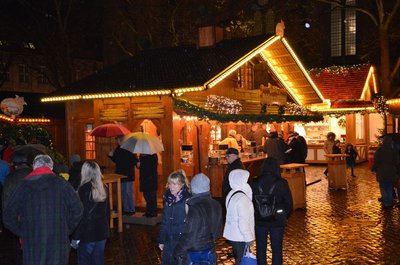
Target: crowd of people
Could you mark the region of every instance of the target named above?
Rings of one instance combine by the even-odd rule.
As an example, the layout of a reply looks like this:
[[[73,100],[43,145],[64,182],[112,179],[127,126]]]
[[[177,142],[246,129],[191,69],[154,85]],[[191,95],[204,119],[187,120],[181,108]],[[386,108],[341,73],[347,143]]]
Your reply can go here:
[[[223,196],[221,202],[211,197],[209,177],[202,173],[195,175],[190,182],[182,169],[175,171],[168,176],[163,201],[163,212],[158,245],[162,253],[162,264],[216,264],[217,258],[216,239],[222,236],[232,247],[235,264],[240,264],[242,257],[248,253],[251,245],[255,242],[257,265],[267,264],[267,241],[269,237],[272,253],[272,264],[282,264],[284,231],[287,221],[293,210],[292,195],[287,181],[281,177],[280,165],[287,162],[304,163],[307,153],[304,149],[305,140],[295,132],[290,134],[287,143],[275,132],[271,132],[264,141],[263,151],[268,155],[264,160],[259,176],[250,176],[240,159],[240,150],[234,147],[228,148],[226,152],[227,169],[225,173],[221,192]],[[104,251],[109,233],[110,208],[107,191],[102,181],[103,176],[99,166],[95,161],[81,161],[79,155],[71,155],[68,181],[55,171],[53,161],[50,156],[43,154],[36,156],[32,163],[26,154],[16,153],[10,156],[11,167],[1,179],[2,197],[2,220],[4,230],[14,248],[15,264],[68,264],[70,249],[76,247],[78,265],[93,264],[104,264]],[[145,217],[153,217],[157,215],[157,200],[156,196],[157,184],[157,155],[145,155],[131,157],[129,164],[124,154],[117,153],[124,149],[118,148],[109,156],[116,164],[116,173],[126,175],[127,188],[123,190],[124,214],[134,214],[132,184],[135,166],[139,168],[141,184],[140,189],[143,193],[147,203]],[[400,171],[400,157],[398,149],[391,136],[384,136],[382,145],[376,152],[372,170],[376,172],[382,196],[381,200],[384,207],[391,207],[393,202],[393,189]],[[268,219],[260,215],[258,197],[266,194],[273,197],[275,211],[272,217]],[[335,133],[329,133],[325,145],[326,153],[341,153],[340,144],[335,138]],[[347,144],[343,152],[347,154],[347,163],[353,176],[357,153],[351,144]]]

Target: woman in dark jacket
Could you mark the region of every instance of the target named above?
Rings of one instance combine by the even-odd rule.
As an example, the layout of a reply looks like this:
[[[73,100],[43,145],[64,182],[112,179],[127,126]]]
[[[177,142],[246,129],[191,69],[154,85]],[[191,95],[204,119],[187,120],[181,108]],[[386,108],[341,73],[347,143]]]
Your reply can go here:
[[[257,265],[266,265],[266,259],[267,237],[269,233],[271,242],[272,256],[272,264],[275,265],[282,264],[282,258],[283,254],[282,252],[284,229],[287,223],[287,219],[290,215],[293,209],[293,205],[292,196],[287,181],[280,176],[280,168],[277,160],[273,158],[267,158],[264,162],[262,168],[261,176],[256,179],[252,184],[253,200],[254,202],[254,195],[260,194],[259,186],[262,188],[263,194],[267,194],[275,183],[275,186],[271,194],[275,196],[276,202],[276,209],[284,210],[272,220],[268,221],[262,221],[255,213],[256,254],[257,256]]]
[[[173,251],[178,243],[184,227],[184,221],[186,216],[185,203],[190,196],[187,179],[183,170],[178,170],[171,173],[168,178],[167,186],[167,190],[164,195],[164,203],[163,216],[160,228],[159,247],[163,252],[162,257],[162,265],[174,265]]]
[[[104,251],[106,240],[109,236],[109,210],[106,190],[102,182],[102,175],[99,167],[97,163],[93,161],[88,161],[83,164],[81,174],[81,182],[78,190],[79,196],[84,207],[83,216],[77,228],[72,236],[73,242],[77,242],[79,239],[78,252],[78,265],[104,265]]]

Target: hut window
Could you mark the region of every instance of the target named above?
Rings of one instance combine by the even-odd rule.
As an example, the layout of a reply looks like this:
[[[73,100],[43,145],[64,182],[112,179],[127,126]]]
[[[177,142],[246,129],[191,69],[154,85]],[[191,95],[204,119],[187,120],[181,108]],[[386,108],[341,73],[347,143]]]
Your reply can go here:
[[[95,155],[95,137],[90,135],[90,134],[93,129],[93,124],[86,124],[85,127],[85,159],[91,159],[91,160],[96,158]]]
[[[2,80],[6,81],[10,81],[10,76],[9,65],[4,62],[0,62],[0,72],[2,72]]]
[[[365,116],[358,113],[355,115],[356,123],[356,143],[360,144],[365,142],[365,136],[364,117]]]
[[[253,87],[254,76],[253,75],[253,65],[249,63],[246,63],[240,67],[238,71],[238,77],[237,79],[238,83],[238,87],[244,89],[252,89]]]

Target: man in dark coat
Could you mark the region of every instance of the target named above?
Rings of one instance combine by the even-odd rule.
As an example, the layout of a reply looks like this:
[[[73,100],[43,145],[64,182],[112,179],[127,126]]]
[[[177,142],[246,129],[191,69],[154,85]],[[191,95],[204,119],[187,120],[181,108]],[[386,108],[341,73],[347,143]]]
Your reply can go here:
[[[287,150],[287,146],[283,140],[279,137],[277,131],[272,131],[274,132],[270,132],[269,136],[264,145],[263,150],[268,156],[268,157],[275,158],[277,161],[279,165],[281,165],[285,163],[285,151]]]
[[[393,207],[393,188],[396,181],[400,173],[400,160],[399,151],[394,147],[394,143],[391,135],[387,135],[383,137],[383,144],[376,151],[374,155],[374,163],[372,167],[372,171],[376,172],[376,178],[379,183],[382,199],[382,204],[384,208],[389,208]]]
[[[192,197],[187,202],[188,207],[189,207],[185,222],[185,227],[179,242],[174,251],[173,257],[177,260],[176,264],[180,264],[179,262],[184,256],[188,255],[191,262],[195,264],[200,264],[200,260],[196,263],[191,254],[191,252],[203,252],[205,257],[200,257],[205,264],[216,264],[215,241],[221,234],[222,226],[222,208],[218,201],[212,199],[210,192],[210,180],[206,175],[199,173],[193,177],[191,183]]]
[[[222,185],[223,205],[225,205],[225,199],[227,195],[231,189],[229,182],[229,175],[232,170],[239,169],[244,169],[244,166],[239,157],[239,153],[237,149],[233,148],[228,148],[226,152],[226,159],[228,163],[228,166],[224,175],[223,181]]]
[[[32,172],[32,169],[30,165],[28,165],[28,156],[23,153],[16,153],[11,156],[11,161],[13,166],[15,170],[9,174],[6,178],[4,185],[2,197],[2,207],[5,208],[8,203],[10,198],[18,188],[21,184],[23,180],[28,174]],[[22,252],[20,247],[19,238],[6,228],[4,232],[13,248],[14,254],[14,265],[22,265]]]
[[[146,211],[144,215],[146,217],[157,217],[157,198],[158,176],[158,169],[157,171],[158,163],[158,158],[157,154],[140,154],[139,162],[140,182],[140,190],[143,194],[146,201]]]
[[[121,179],[121,188],[123,207],[123,214],[128,215],[134,215],[136,211],[134,203],[133,182],[135,179],[135,168],[138,162],[137,156],[131,152],[120,147],[123,140],[123,136],[116,137],[118,142],[118,146],[115,150],[112,155],[109,156],[116,166],[115,173],[122,175],[126,177]]]
[[[70,158],[70,162],[71,166],[68,172],[69,176],[68,182],[72,185],[75,190],[78,190],[81,180],[81,171],[83,163],[81,160],[80,156],[77,154],[73,154]]]
[[[53,162],[51,158],[47,155],[37,155],[33,162],[33,170],[30,174],[26,176],[19,188],[15,191],[9,200],[4,210],[4,224],[8,229],[21,238],[22,242],[23,260],[23,265],[42,265],[49,264],[68,265],[70,246],[69,236],[77,226],[82,216],[82,205],[78,196],[69,183],[52,172]]]

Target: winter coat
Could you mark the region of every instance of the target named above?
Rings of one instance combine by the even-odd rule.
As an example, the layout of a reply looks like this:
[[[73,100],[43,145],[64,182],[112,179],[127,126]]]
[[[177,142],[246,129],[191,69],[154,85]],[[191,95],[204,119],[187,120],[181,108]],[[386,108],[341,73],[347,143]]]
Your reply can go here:
[[[278,164],[283,164],[285,160],[285,152],[287,148],[286,144],[285,143],[282,139],[278,137],[277,133],[271,133],[270,137],[267,139],[264,145],[263,150],[268,156],[269,157],[274,158],[280,163]]]
[[[25,178],[17,190],[10,199],[8,204],[3,213],[5,226],[11,231],[22,239],[23,261],[24,265],[45,265],[49,264],[66,265],[68,264],[70,248],[69,236],[77,226],[82,215],[82,205],[78,196],[69,183],[60,177],[50,173],[35,175],[37,171],[33,171],[27,178]]]
[[[287,181],[276,174],[263,174],[254,181],[251,186],[253,191],[253,196],[259,194],[259,190],[258,187],[260,186],[264,194],[266,195],[276,181],[275,187],[272,192],[272,195],[275,195],[276,201],[276,205],[279,209],[283,209],[286,215],[286,218],[281,218],[268,222],[263,221],[259,220],[255,216],[255,221],[256,225],[260,226],[271,227],[283,227],[286,225],[287,221],[293,210],[293,204],[291,192]]]
[[[158,159],[157,154],[148,155],[146,154],[141,154],[140,157],[140,165],[139,169],[140,175],[140,191],[142,192],[153,191],[157,191],[158,185],[158,169],[157,171],[158,163]]]
[[[82,243],[86,243],[104,240],[109,237],[109,212],[108,197],[102,202],[93,202],[91,195],[92,185],[89,181],[79,188],[78,193],[81,201],[83,205],[83,214],[82,218],[72,236],[73,239],[78,240]]]
[[[346,157],[346,162],[348,166],[354,166],[355,164],[356,159],[358,155],[357,151],[355,149],[347,150],[346,148],[345,153],[346,154],[350,156]]]
[[[21,184],[23,180],[28,174],[32,172],[32,168],[28,165],[27,164],[23,164],[23,165],[18,166],[15,171],[10,173],[6,178],[3,189],[2,201],[3,209],[5,208],[8,203],[8,201]]]
[[[334,140],[327,139],[324,143],[324,150],[326,154],[332,154],[333,152],[333,148],[335,144]]]
[[[135,179],[135,168],[138,161],[137,156],[128,150],[122,149],[119,145],[115,150],[112,156],[110,156],[111,159],[116,165],[115,173],[118,174],[128,177],[126,178],[122,178],[121,180],[122,182],[127,181],[134,181]]]
[[[299,163],[305,163],[306,157],[307,159],[308,152],[308,148],[307,143],[304,137],[299,135],[299,136],[296,137],[296,138],[298,141],[300,145],[301,155],[301,162]]]
[[[290,142],[288,145],[288,148],[291,149],[289,153],[289,163],[304,163],[303,156],[302,152],[303,153],[301,144],[298,139],[294,137]]]
[[[160,230],[159,243],[164,245],[162,260],[162,265],[174,265],[173,252],[179,241],[183,231],[185,223],[186,212],[185,209],[185,205],[186,200],[190,197],[190,193],[187,190],[187,186],[182,192],[182,198],[177,202],[175,202],[170,205],[167,203],[166,196],[174,196],[168,191],[164,195],[164,205],[162,221],[160,226]]]
[[[395,182],[400,172],[400,162],[399,151],[394,148],[393,141],[391,136],[385,136],[383,140],[383,145],[379,147],[376,151],[374,155],[374,162],[372,170],[376,172],[376,177],[378,182],[383,181]]]
[[[244,169],[244,166],[240,159],[241,158],[239,158],[235,160],[230,164],[228,164],[228,166],[224,175],[222,186],[222,192],[223,198],[227,198],[226,197],[231,190],[231,188],[229,182],[229,175],[232,170],[239,169]]]
[[[219,202],[213,199],[212,198],[209,192],[204,192],[192,196],[187,202],[189,209],[186,218],[184,231],[174,251],[173,257],[176,258],[186,256],[187,250],[196,251],[200,251],[210,247],[214,247],[215,241],[221,234],[222,222],[222,208]]]
[[[227,196],[225,205],[227,210],[226,219],[223,235],[227,240],[238,242],[249,242],[255,240],[254,221],[254,210],[252,200],[252,191],[249,185],[247,184],[248,176],[238,175],[231,176],[229,178],[232,189]]]

